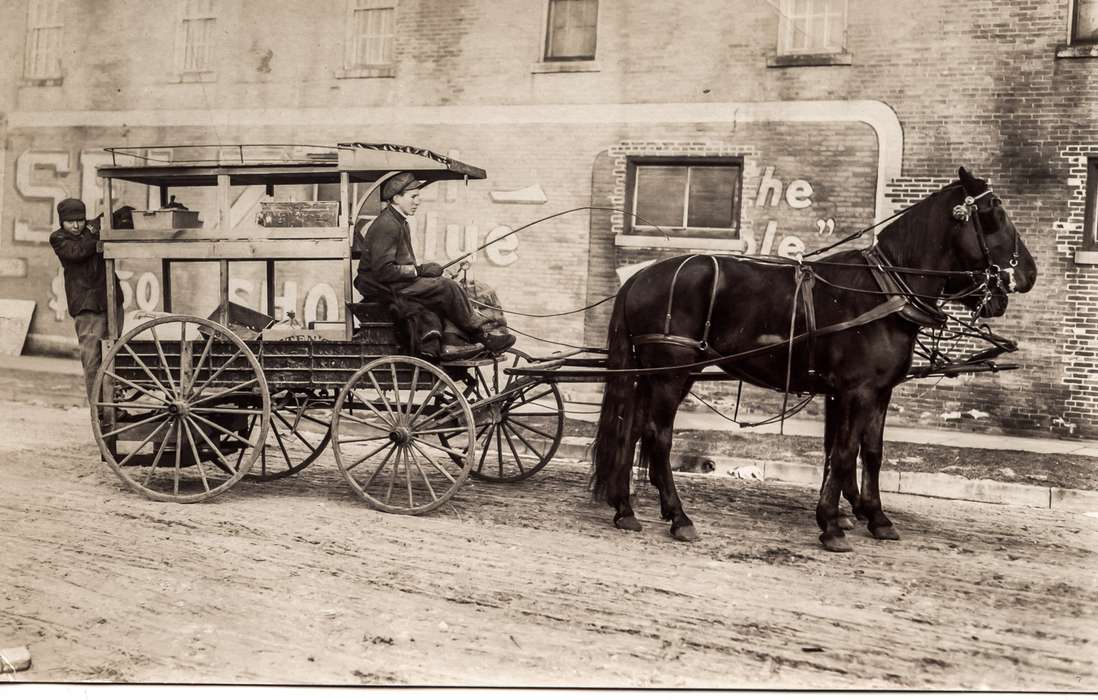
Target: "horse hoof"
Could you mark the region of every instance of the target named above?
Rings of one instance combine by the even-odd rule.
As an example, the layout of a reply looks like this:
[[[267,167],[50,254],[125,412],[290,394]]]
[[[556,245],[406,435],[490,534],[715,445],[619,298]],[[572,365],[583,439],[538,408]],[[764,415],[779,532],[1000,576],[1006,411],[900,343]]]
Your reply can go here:
[[[825,533],[820,535],[820,540],[826,550],[833,552],[850,552],[854,549],[841,532],[836,535]]]
[[[699,540],[699,537],[693,524],[681,527],[677,528],[671,527],[671,534],[675,540],[687,542]]]
[[[868,528],[875,539],[882,540],[899,540],[900,538],[898,533],[892,525],[884,525],[886,526],[872,527]]]
[[[642,526],[634,516],[630,515],[615,519],[614,524],[616,528],[629,531],[638,532],[642,530]]]
[[[840,515],[837,519],[837,524],[840,529],[845,530],[850,530],[854,529],[855,525],[853,520],[848,516],[844,515]]]

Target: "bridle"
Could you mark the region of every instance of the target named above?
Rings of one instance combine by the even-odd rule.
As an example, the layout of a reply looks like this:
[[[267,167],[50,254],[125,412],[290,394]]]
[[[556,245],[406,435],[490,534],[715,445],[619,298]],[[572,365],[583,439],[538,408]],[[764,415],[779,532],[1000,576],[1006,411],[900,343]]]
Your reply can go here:
[[[978,242],[984,257],[985,268],[982,274],[975,273],[974,277],[983,279],[974,283],[972,289],[958,296],[963,297],[982,292],[982,299],[973,312],[973,318],[977,317],[990,301],[996,289],[1007,295],[1017,291],[1015,270],[1020,260],[1020,242],[1017,229],[1013,229],[1013,239],[1012,254],[1006,269],[993,261],[980,214],[991,213],[1000,201],[989,188],[978,195],[966,195],[963,201],[953,207],[952,217],[963,224],[971,221]],[[985,197],[990,197],[991,207],[981,211],[978,202]],[[1004,276],[1006,280],[1004,289]]]

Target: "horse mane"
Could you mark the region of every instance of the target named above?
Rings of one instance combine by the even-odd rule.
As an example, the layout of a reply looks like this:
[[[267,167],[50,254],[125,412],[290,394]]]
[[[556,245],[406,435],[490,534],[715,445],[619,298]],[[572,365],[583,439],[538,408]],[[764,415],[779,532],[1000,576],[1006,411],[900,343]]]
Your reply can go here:
[[[935,232],[942,236],[948,235],[953,227],[932,226],[930,220],[940,200],[954,190],[963,189],[963,185],[960,180],[955,180],[911,206],[905,213],[885,226],[878,235],[879,240],[887,243],[889,256],[894,264],[920,259],[928,245],[935,245],[936,241],[928,240],[927,236]],[[977,183],[986,189],[986,180],[975,179]]]

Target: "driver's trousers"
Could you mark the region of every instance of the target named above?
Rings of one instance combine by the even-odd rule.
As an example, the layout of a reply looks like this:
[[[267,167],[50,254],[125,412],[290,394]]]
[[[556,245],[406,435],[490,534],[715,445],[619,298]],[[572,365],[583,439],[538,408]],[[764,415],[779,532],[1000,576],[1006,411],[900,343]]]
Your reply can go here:
[[[440,277],[419,277],[409,283],[398,283],[391,286],[392,291],[399,296],[416,302],[450,321],[462,331],[472,338],[478,336],[488,319],[475,312],[462,286],[449,277]],[[377,292],[356,276],[355,285],[364,298],[373,298]]]

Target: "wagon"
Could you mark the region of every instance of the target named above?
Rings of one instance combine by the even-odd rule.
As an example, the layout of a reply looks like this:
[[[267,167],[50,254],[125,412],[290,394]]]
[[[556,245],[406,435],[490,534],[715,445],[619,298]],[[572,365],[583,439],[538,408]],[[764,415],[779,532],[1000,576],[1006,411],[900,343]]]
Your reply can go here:
[[[97,170],[104,183],[105,212],[115,212],[121,190],[146,192],[150,209],[133,211],[134,228],[113,227],[106,216],[100,238],[110,281],[120,259],[161,265],[162,307],[142,320],[120,318],[115,311],[118,289],[108,282],[108,337],[93,391],[92,428],[105,462],[132,489],[155,501],[198,502],[216,496],[244,479],[266,481],[295,475],[327,451],[353,491],[375,509],[415,515],[439,508],[471,477],[489,481],[522,481],[541,470],[559,447],[564,421],[563,401],[555,383],[538,377],[509,377],[504,371],[528,364],[527,355],[515,349],[500,357],[434,363],[404,352],[386,298],[353,299],[354,225],[385,179],[403,170],[427,181],[481,179],[486,171],[428,150],[391,144],[347,143],[329,147],[275,146],[108,148],[114,162]],[[339,308],[327,308],[329,321],[274,320],[279,267],[316,260],[339,269]],[[200,295],[192,287],[186,300],[173,300],[172,268],[200,262],[211,271],[200,284],[218,287],[216,309],[184,314],[172,310]],[[253,309],[230,298],[230,265],[262,265],[266,296]],[[196,214],[174,200],[181,193],[211,204]],[[308,201],[287,202],[284,193],[311,190]],[[333,193],[328,204],[315,194],[323,190]]]

